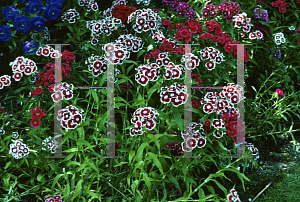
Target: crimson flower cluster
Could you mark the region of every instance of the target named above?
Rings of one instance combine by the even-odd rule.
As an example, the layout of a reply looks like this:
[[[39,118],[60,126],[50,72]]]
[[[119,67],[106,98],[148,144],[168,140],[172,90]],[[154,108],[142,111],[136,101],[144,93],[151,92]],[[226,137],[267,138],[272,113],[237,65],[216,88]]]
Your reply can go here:
[[[274,7],[278,7],[279,11],[279,12],[284,13],[285,13],[286,9],[286,7],[289,7],[289,5],[286,5],[285,1],[281,0],[277,0],[277,1],[271,3],[272,6]]]
[[[235,189],[231,189],[230,191],[231,193],[227,195],[227,200],[228,198],[229,202],[241,202],[241,200],[240,200],[238,195]]]
[[[187,100],[188,95],[189,94],[183,93],[187,91],[186,88],[186,86],[182,84],[179,84],[175,82],[174,85],[169,86],[161,88],[161,92],[160,95],[161,99],[160,99],[162,103],[166,104],[172,102],[173,106],[177,107],[180,105],[184,104]]]
[[[190,76],[195,77],[195,81],[199,84],[196,84],[196,86],[200,86],[202,82],[201,78],[200,78],[199,74],[193,74]]]
[[[216,65],[217,64],[221,64],[222,61],[224,61],[224,55],[218,50],[212,47],[207,47],[203,49],[200,52],[201,55],[200,56],[201,60],[208,60],[210,61],[205,64],[206,67],[209,71],[214,69]]]
[[[63,109],[59,110],[58,113],[57,120],[62,122],[61,123],[62,127],[66,129],[75,129],[83,120],[83,115],[81,114],[85,111],[81,110],[80,111],[74,106],[70,105]]]
[[[166,5],[169,5],[171,10],[176,10],[178,15],[181,16],[185,15],[185,16],[188,20],[190,19],[197,18],[196,12],[190,8],[191,6],[192,5],[185,3],[187,2],[180,2],[177,0],[162,0],[162,3]]]
[[[62,202],[62,200],[59,200],[62,198],[60,194],[56,195],[54,195],[54,196],[45,200],[45,202]]]
[[[18,57],[17,57],[14,62],[12,62],[8,65],[12,66],[13,76],[13,77],[15,80],[16,81],[20,81],[21,78],[23,74],[21,73],[24,72],[24,74],[29,76],[29,75],[33,74],[37,71],[37,67],[35,62],[27,58],[25,58],[22,56]],[[6,78],[8,78],[7,76]]]
[[[226,1],[222,3],[217,7],[217,10],[222,10],[222,14],[224,18],[226,18],[227,21],[232,21],[234,15],[235,17],[241,10],[241,9],[237,3],[229,1],[229,2]]]
[[[123,24],[127,24],[127,20],[129,15],[133,12],[136,11],[136,8],[131,6],[125,5],[115,5],[112,9],[112,16],[116,18],[118,18],[122,20]]]
[[[276,89],[276,91],[280,97],[284,97],[283,91],[279,89]]]
[[[49,83],[54,83],[55,81],[55,76],[54,72],[55,64],[53,63],[48,63],[44,66],[44,70],[45,69],[49,67],[51,68],[46,72],[38,72],[37,74],[38,80],[36,80],[36,84],[37,86],[41,86],[44,82],[44,87],[48,87]],[[62,74],[63,72],[62,78],[65,77],[69,78],[70,76],[69,72],[72,71],[72,70],[67,63],[63,63],[61,64]]]
[[[23,144],[23,140],[21,139],[19,139],[15,141],[14,144],[10,144],[10,149],[9,154],[12,154],[15,159],[20,159],[24,157],[27,157],[29,153],[29,149],[27,145],[25,144]]]
[[[136,70],[139,72],[135,75],[135,81],[136,79],[137,83],[141,84],[142,86],[146,86],[149,81],[157,81],[160,75],[159,66],[157,63],[148,63],[150,64],[146,64],[142,65],[135,69]]]
[[[0,77],[0,89],[3,89],[4,86],[10,86],[11,82],[11,76],[5,75],[4,75]]]
[[[164,17],[162,20],[162,24],[166,26],[167,24],[168,28],[169,29],[173,29],[174,27],[172,23],[171,24],[170,20],[166,20]]]
[[[202,14],[203,18],[208,18],[209,16],[212,17],[216,17],[217,13],[216,9],[215,11],[215,6],[211,4],[209,4],[205,6],[202,8]]]
[[[69,50],[65,50],[60,54],[62,55],[62,59],[65,60],[66,60],[67,63],[69,63],[73,64],[75,60],[75,54],[71,52],[67,51]]]
[[[56,151],[57,146],[58,148],[58,144],[56,140],[54,139],[55,140],[51,140],[52,138],[50,135],[49,137],[44,140],[43,139],[42,145],[45,147],[42,147],[42,150],[48,150],[52,152],[50,153],[55,153]]]
[[[128,16],[128,23],[132,22],[135,18],[135,23],[133,26],[134,31],[139,33],[146,32],[150,30],[151,32],[147,35],[153,35],[160,27],[161,22],[162,20],[160,16],[150,8],[146,9],[143,8],[135,11]]]
[[[72,91],[74,86],[71,83],[70,85],[64,82],[65,83],[60,84],[60,86],[55,86],[55,84],[50,85],[48,89],[49,92],[54,94],[51,95],[53,102],[57,102],[63,99],[64,98],[65,100],[69,100],[73,98],[73,91]]]
[[[144,107],[146,108],[140,108],[135,111],[131,120],[131,123],[134,124],[134,127],[130,129],[130,135],[133,136],[138,135],[142,135],[143,133],[142,127],[145,126],[147,130],[152,130],[156,125],[155,119],[157,118],[156,115],[159,115],[157,111],[153,108],[149,107]]]
[[[183,55],[185,53],[185,49],[184,47],[179,45],[179,42],[174,40],[170,38],[166,39],[165,38],[159,49],[152,50],[152,51],[156,51],[156,50],[164,52],[168,51],[169,53],[173,54],[178,53],[179,55]],[[192,51],[191,48],[190,50]],[[151,54],[151,51],[150,52]]]
[[[87,10],[88,11],[92,11],[90,10],[96,11],[98,10],[98,6],[97,2],[94,2],[94,0],[78,0],[79,7],[80,6],[86,6]]]
[[[34,96],[39,95],[43,93],[43,89],[39,87],[38,87],[35,89],[31,92],[30,91],[30,96]]]
[[[2,107],[0,107],[0,113],[4,113],[4,111]],[[1,135],[1,131],[0,133]]]
[[[189,19],[191,20],[186,21],[186,26],[183,26],[178,29],[176,34],[175,37],[176,40],[183,39],[184,39],[185,42],[189,42],[191,39],[191,35],[193,34],[200,33],[204,30],[203,29],[199,22],[195,20]]]
[[[252,24],[254,25],[253,30],[258,30],[262,32],[263,34],[263,39],[262,37],[263,41],[265,39],[265,35],[268,33],[269,34],[271,34],[271,31],[269,27],[265,25],[261,24],[263,23],[257,22]]]
[[[70,9],[66,11],[67,12],[62,13],[62,17],[61,15],[62,21],[68,20],[67,21],[72,24],[73,23],[75,23],[76,19],[80,19],[80,16],[78,12],[74,9]]]
[[[250,32],[251,26],[254,26],[251,23],[251,19],[249,18],[247,18],[247,14],[243,12],[242,14],[238,14],[237,16],[234,16],[233,23],[235,28],[239,28],[243,27],[243,32],[248,33]],[[244,37],[244,34],[240,35],[243,37]]]
[[[152,39],[153,39],[155,43],[163,43],[165,39],[165,35],[164,37],[163,33],[156,32],[152,35]]]
[[[30,121],[30,125],[31,124],[33,128],[37,128],[40,127],[40,120],[38,119],[42,118],[42,117],[47,115],[47,112],[45,111],[42,112],[40,108],[42,107],[40,106],[37,108],[31,109],[30,111],[32,115],[32,120]]]

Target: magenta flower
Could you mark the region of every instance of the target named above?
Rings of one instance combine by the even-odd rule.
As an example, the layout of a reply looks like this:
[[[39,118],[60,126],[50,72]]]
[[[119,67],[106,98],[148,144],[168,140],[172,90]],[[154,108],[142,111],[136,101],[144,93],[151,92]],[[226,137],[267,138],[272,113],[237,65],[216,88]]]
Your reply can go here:
[[[283,91],[279,89],[276,89],[276,91],[280,97],[284,97]]]

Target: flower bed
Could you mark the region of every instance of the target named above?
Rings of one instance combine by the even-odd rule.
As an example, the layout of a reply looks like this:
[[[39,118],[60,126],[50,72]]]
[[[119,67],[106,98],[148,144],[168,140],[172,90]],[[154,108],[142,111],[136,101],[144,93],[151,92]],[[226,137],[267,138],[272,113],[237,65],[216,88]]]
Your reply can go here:
[[[4,201],[22,201],[24,195],[33,194],[40,201],[98,201],[108,197],[116,201],[202,200],[225,201],[241,201],[243,197],[238,194],[246,190],[244,181],[249,181],[245,173],[261,156],[255,144],[270,135],[275,140],[278,133],[292,134],[300,130],[293,124],[299,121],[299,66],[296,61],[299,51],[300,38],[299,23],[290,18],[299,15],[299,1],[290,3],[279,1],[269,3],[262,1],[253,2],[243,1],[190,1],[164,0],[158,2],[147,0],[117,0],[100,12],[101,5],[94,0],[48,0],[44,2],[37,0],[14,0],[12,4],[3,6],[0,24],[0,46],[6,47],[14,57],[5,63],[7,70],[0,77],[1,102],[0,115],[1,160],[5,165],[1,175],[3,185],[1,191]],[[245,155],[253,158],[229,158],[245,143]],[[228,176],[237,175],[240,181],[228,184],[222,180]],[[245,66],[244,75],[239,75],[241,63]],[[282,125],[284,119],[289,125]]]

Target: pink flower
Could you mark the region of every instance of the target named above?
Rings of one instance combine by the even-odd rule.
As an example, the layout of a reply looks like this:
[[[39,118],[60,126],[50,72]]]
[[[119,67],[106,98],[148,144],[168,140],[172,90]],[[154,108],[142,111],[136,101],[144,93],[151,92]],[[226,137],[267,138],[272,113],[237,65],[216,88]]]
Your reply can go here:
[[[3,113],[4,111],[2,107],[0,107],[0,113]]]
[[[280,97],[284,97],[283,91],[279,89],[276,89],[276,91]]]

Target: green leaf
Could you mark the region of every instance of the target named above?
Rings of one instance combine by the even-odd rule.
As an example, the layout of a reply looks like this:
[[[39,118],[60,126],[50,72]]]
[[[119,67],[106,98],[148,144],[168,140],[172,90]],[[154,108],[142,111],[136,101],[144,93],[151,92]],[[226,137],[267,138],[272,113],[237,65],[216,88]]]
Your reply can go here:
[[[174,118],[181,131],[183,131],[184,122],[183,119],[182,119],[178,109],[176,107],[173,112]]]
[[[10,166],[11,162],[12,161],[9,161],[4,168],[5,170]]]
[[[286,116],[281,113],[280,112],[281,117],[282,117],[286,120],[284,121],[288,121],[286,117]],[[274,126],[273,125],[273,127],[274,127]]]
[[[131,69],[136,65],[134,64],[130,65],[127,69],[126,74],[128,74]]]
[[[41,182],[44,176],[45,175],[40,173],[37,177],[37,181],[40,182]]]
[[[71,200],[72,201],[78,196],[80,189],[81,191],[82,185],[82,180],[79,180],[79,181],[76,186],[74,194]]]
[[[126,63],[130,63],[128,64],[132,63],[138,66],[138,63],[134,61],[130,60],[126,60],[122,62],[124,63],[122,64]]]
[[[143,172],[143,179],[145,182],[148,188],[149,193],[150,195],[151,189],[151,183],[147,173],[145,172]]]
[[[58,183],[59,178],[63,176],[63,174],[58,174],[54,179],[53,183],[52,184],[51,190],[54,191],[54,187],[56,184],[57,183]]]
[[[144,50],[140,50],[138,54],[137,55],[137,59],[143,54],[147,51]]]
[[[143,142],[139,148],[138,147],[137,155],[135,156],[133,161],[137,160],[137,158],[140,162],[142,160],[141,156],[142,156],[144,148],[149,145],[147,142]]]
[[[149,158],[154,160],[153,161],[156,167],[158,167],[159,171],[163,174],[164,174],[161,164],[157,157],[154,153],[150,152],[148,152],[148,155],[151,157]]]

